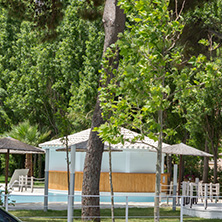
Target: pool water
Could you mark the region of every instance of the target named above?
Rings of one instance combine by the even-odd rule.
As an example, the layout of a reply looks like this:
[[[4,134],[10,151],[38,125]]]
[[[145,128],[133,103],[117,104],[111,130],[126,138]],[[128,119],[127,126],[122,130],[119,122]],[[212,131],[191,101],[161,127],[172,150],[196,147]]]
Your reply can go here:
[[[44,196],[40,195],[10,195],[9,200],[9,202],[22,203],[45,202],[44,201]],[[48,197],[48,201],[51,202],[67,202],[68,199],[67,194],[63,194],[55,193],[50,192]],[[145,196],[139,195],[138,197],[135,193],[135,196],[128,196],[128,201],[131,202],[154,202],[154,197],[152,196]],[[100,198],[100,202],[110,203],[111,201],[111,199],[110,195],[101,195]],[[118,203],[122,202],[126,202],[126,196],[114,196],[114,202]],[[75,195],[75,202],[81,202],[81,195],[79,194],[80,195]]]

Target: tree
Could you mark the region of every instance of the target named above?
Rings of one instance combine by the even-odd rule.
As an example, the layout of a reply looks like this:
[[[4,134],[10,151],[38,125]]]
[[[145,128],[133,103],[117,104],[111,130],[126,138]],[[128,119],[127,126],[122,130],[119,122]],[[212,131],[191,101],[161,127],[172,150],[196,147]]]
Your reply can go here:
[[[58,35],[56,27],[61,19],[63,14],[62,12],[63,6],[68,7],[66,1],[62,2],[58,1],[46,1],[30,2],[25,0],[21,1],[14,1],[13,3],[3,0],[1,0],[0,3],[5,7],[6,7],[10,15],[14,15],[21,20],[26,20],[34,22],[34,26],[36,26],[39,28],[43,28],[43,35],[40,34],[40,39],[46,40],[47,39],[55,39]],[[120,13],[115,13],[121,10],[116,9],[117,5],[117,1],[107,1],[107,5],[111,7],[109,8],[105,7],[104,18],[109,20],[105,20],[106,28],[106,40],[104,46],[104,51],[110,44],[114,43],[119,31],[121,32],[123,30],[124,16],[119,21],[121,25],[119,26],[114,25],[113,28],[108,17],[111,16],[115,23],[119,22],[115,18],[115,16],[119,16]],[[97,138],[96,133],[92,132],[90,139],[90,146],[89,150],[95,149],[94,150],[98,149],[99,152],[96,152],[97,158],[93,159],[90,166],[94,165],[101,165],[93,162],[101,159],[102,155],[103,146],[99,138]],[[91,1],[93,2],[86,7],[90,10],[80,10],[88,18],[93,19],[97,18],[101,14],[97,8],[102,8],[103,1]],[[46,112],[47,120],[50,120],[50,123],[53,127],[56,134],[57,132],[56,122],[54,119],[50,119],[57,110],[56,104],[52,103],[43,103],[45,107],[40,111],[40,115],[44,109]],[[45,89],[49,89],[50,97],[48,98],[53,99],[49,102],[62,101],[59,93],[55,92],[58,86],[63,86],[58,88],[64,93],[64,87],[61,83],[53,85],[50,78],[48,87],[45,87]],[[40,70],[45,70],[45,66],[49,70],[54,70],[61,79],[61,73],[58,72],[57,69],[53,69],[52,65],[54,62],[53,58],[52,61],[49,56],[46,56],[47,60],[51,60],[44,63]],[[96,113],[100,110],[98,101],[94,112],[95,114],[92,120],[92,129],[94,125],[98,126],[101,118],[99,114]],[[91,98],[92,103],[96,99],[94,92],[98,83],[93,85],[93,92]],[[94,193],[98,193],[99,187],[98,189],[99,183],[96,183],[96,187],[91,187],[90,190]],[[45,47],[39,52],[47,54],[51,48],[51,46]],[[52,46],[52,55],[56,50],[58,45]],[[72,89],[75,89],[75,80],[80,80],[77,78],[73,81],[73,85]],[[83,7],[84,7],[84,2],[77,2]],[[95,175],[99,176],[100,170],[100,166],[97,168],[99,172]],[[72,75],[72,77],[78,77],[78,75]],[[47,112],[48,108],[52,113]],[[20,99],[26,98],[28,97],[20,97]],[[77,28],[72,29],[75,31],[79,28]],[[21,85],[24,87],[24,81]],[[64,61],[70,61],[70,56],[69,59]],[[96,79],[95,76],[94,74],[93,79]],[[41,102],[41,99],[36,101]],[[19,76],[22,77],[21,72]],[[98,58],[97,61],[101,61]],[[51,106],[54,109],[50,109]],[[34,93],[33,89],[31,92]],[[55,79],[52,77],[53,81]],[[68,97],[66,95],[65,99]],[[93,183],[91,181],[91,186]],[[14,76],[18,76],[17,74]]]
[[[84,168],[83,182],[82,193],[84,195],[99,195],[99,186],[101,166],[102,156],[103,151],[104,147],[102,140],[98,137],[98,132],[92,130],[96,127],[98,127],[105,122],[104,121],[101,115],[100,100],[97,98],[96,104],[93,115],[90,135],[89,140],[88,147],[85,159]],[[118,55],[115,57],[106,57],[105,53],[110,46],[116,42],[118,38],[118,34],[124,31],[125,25],[125,16],[123,12],[117,4],[117,0],[107,0],[105,4],[103,18],[105,33],[105,39],[104,43],[103,56],[111,66],[111,71],[107,71],[112,76],[112,70],[118,68]],[[93,207],[95,206],[99,206],[99,197],[85,197],[83,195],[82,201],[83,208],[82,209],[82,219],[87,220],[94,218],[96,221],[100,221],[100,211],[99,207]]]
[[[218,153],[221,139],[222,135],[222,124],[221,126],[222,118],[221,110],[222,104],[221,98],[222,94],[221,87],[222,82],[221,65],[221,61],[220,57],[213,58],[209,61],[205,56],[201,55],[196,58],[192,58],[190,62],[194,67],[191,72],[190,79],[187,75],[187,83],[183,82],[184,87],[189,88],[185,94],[181,93],[177,97],[180,103],[181,108],[180,109],[187,120],[187,128],[193,136],[198,130],[200,133],[200,127],[206,139],[201,143],[205,145],[206,149],[210,148],[214,156],[214,183],[218,182],[217,181],[217,165]],[[202,42],[208,45],[208,41],[204,40]],[[218,53],[220,54],[221,49],[218,49]],[[184,70],[184,73],[188,70]],[[199,86],[198,88],[195,86]]]
[[[100,98],[102,109],[102,116],[108,121],[100,127],[99,131],[102,138],[111,143],[124,142],[123,138],[120,133],[120,126],[126,126],[139,132],[141,136],[136,137],[131,140],[132,143],[138,140],[143,141],[144,135],[158,141],[157,154],[155,199],[154,220],[159,222],[159,208],[160,186],[161,167],[162,155],[162,144],[164,135],[169,135],[173,131],[164,127],[163,111],[167,110],[171,105],[170,101],[173,83],[178,77],[178,72],[177,67],[181,62],[181,49],[175,46],[176,42],[182,31],[183,26],[180,22],[181,18],[180,14],[176,15],[175,19],[171,19],[171,15],[168,9],[168,5],[166,1],[149,1],[141,0],[131,3],[120,0],[120,4],[124,9],[129,20],[128,28],[123,37],[117,42],[120,52],[121,60],[118,68],[113,72],[115,75],[107,86],[100,88]],[[105,71],[109,66],[108,62],[104,61],[102,84],[106,84],[110,78],[110,74]],[[112,50],[109,55],[114,54]]]
[[[64,17],[57,29],[57,38],[52,41],[41,41],[44,35],[45,31],[37,30],[35,24],[30,21],[22,21],[13,18],[11,12],[0,7],[2,12],[1,17],[0,54],[0,87],[2,88],[0,97],[1,105],[1,111],[4,115],[4,119],[0,118],[1,124],[9,130],[11,125],[16,124],[25,116],[32,124],[37,123],[41,129],[46,125],[52,132],[52,136],[60,134],[59,127],[60,120],[56,117],[62,105],[70,108],[68,112],[70,113],[69,119],[72,119],[72,130],[78,131],[90,126],[90,120],[92,111],[95,104],[97,92],[99,75],[98,71],[101,59],[103,40],[104,35],[100,21],[87,21],[81,18],[78,12],[84,3],[77,1],[72,1],[64,12]]]
[[[185,45],[183,53],[188,62],[192,56],[204,55],[204,63],[210,62],[211,66],[213,61],[218,64],[218,57],[220,54],[221,37],[219,33],[221,33],[221,1],[215,0],[210,1],[186,1],[185,6],[185,15],[186,25],[179,41],[181,45]],[[200,87],[193,82],[193,78],[197,78],[200,84],[206,84],[206,79],[201,79],[195,75],[196,71],[193,70],[192,78],[185,73],[181,74],[183,80],[178,80],[186,84],[185,87],[192,88],[184,93],[187,94],[182,98],[182,102],[178,111],[182,111],[183,117],[187,122],[184,127],[189,131],[188,139],[196,146],[201,149],[204,147],[206,152],[218,149],[209,147],[213,145],[210,141],[208,133],[212,134],[212,130],[216,130],[214,125],[215,119],[213,118],[206,130],[206,118],[203,116],[212,108],[208,108],[213,104],[206,101],[203,91],[207,92],[208,88],[203,85]],[[208,179],[208,158],[204,158],[204,164],[203,179],[206,183]],[[202,71],[204,76],[208,76],[210,79],[209,71],[205,66],[207,64],[202,64]],[[215,167],[214,178],[216,178],[216,165]],[[182,1],[178,1],[178,5],[182,5]],[[186,63],[188,69],[192,67]],[[207,115],[212,117],[213,113]],[[216,155],[215,157],[215,166],[216,164]],[[204,44],[200,44],[201,40]],[[185,96],[188,100],[184,100]],[[198,103],[200,107],[196,107]],[[183,94],[182,90],[180,94]],[[209,129],[211,132],[207,132]],[[213,82],[216,81],[212,79]],[[203,42],[202,39],[205,39]]]

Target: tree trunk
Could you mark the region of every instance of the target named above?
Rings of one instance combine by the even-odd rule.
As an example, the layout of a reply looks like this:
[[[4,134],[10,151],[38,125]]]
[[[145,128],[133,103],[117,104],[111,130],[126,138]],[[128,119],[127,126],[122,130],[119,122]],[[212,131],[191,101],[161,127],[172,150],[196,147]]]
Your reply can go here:
[[[209,169],[209,157],[204,157],[204,161],[203,176],[203,183],[207,183],[208,181],[208,177],[209,171],[208,173]],[[205,152],[209,153],[208,142],[206,138],[205,141]]]
[[[215,144],[212,137],[211,139],[210,137],[211,141],[211,148],[213,152],[214,164],[214,176],[213,183],[217,183],[217,166],[218,152],[218,146],[216,145]]]
[[[159,222],[160,214],[159,205],[160,207],[160,196],[161,194],[160,189],[161,177],[161,173],[162,155],[162,130],[163,126],[162,121],[163,121],[162,119],[163,113],[162,115],[162,110],[159,110],[158,113],[158,122],[160,125],[160,129],[158,141],[157,157],[156,170],[156,176],[155,191],[154,216],[154,222]]]
[[[183,171],[182,173],[183,169],[183,157],[184,156],[180,155],[179,168],[179,176],[178,181],[179,179],[178,184],[178,195],[180,195],[181,185],[182,180],[183,182]]]
[[[101,140],[98,136],[97,132],[93,131],[94,127],[98,127],[104,122],[101,115],[101,111],[99,99],[98,97],[97,100],[92,120],[91,130],[85,159],[83,177],[82,196],[82,220],[89,220],[100,221],[99,192],[100,173],[101,169],[102,155],[104,146]],[[109,46],[117,41],[119,33],[124,31],[125,25],[125,16],[123,12],[117,5],[117,0],[106,0],[104,11],[103,18],[105,33],[105,37],[103,55],[104,57],[106,51]],[[107,58],[113,69],[116,69],[118,66],[118,54],[116,58],[115,56],[116,63],[112,62],[115,60],[112,58]],[[92,197],[88,195],[97,195],[96,197]]]
[[[34,158],[33,169],[33,176],[36,177],[37,177],[37,154],[34,154]]]
[[[97,101],[93,117],[91,130],[88,145],[88,147],[85,159],[84,168],[83,180],[82,193],[83,197],[82,198],[82,220],[91,220],[100,221],[100,211],[99,204],[100,206],[99,197],[99,188],[100,176],[102,157],[104,146],[100,138],[98,137],[97,132],[92,131],[94,127],[99,127],[103,122],[101,115],[101,111],[99,103],[99,99],[97,97]],[[88,195],[90,195],[97,195],[94,197]],[[86,195],[88,196],[83,196]]]
[[[38,154],[38,178],[42,178],[43,177],[42,174],[42,155],[40,154]]]
[[[29,169],[28,176],[30,176],[28,177],[33,176],[33,172],[32,159],[32,154],[26,154],[26,160],[25,164],[26,162],[25,167],[27,169]]]
[[[215,147],[214,160],[214,178],[213,182],[216,183],[217,183],[218,179],[217,181],[217,161],[218,157],[217,150]]]
[[[172,179],[172,156],[168,154],[167,155],[167,172],[169,175],[169,180],[168,182],[169,184]]]

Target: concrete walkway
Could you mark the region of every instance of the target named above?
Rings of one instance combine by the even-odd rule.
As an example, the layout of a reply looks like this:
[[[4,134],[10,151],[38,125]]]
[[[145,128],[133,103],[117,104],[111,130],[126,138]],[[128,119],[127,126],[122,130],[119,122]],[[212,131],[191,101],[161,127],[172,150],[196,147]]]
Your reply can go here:
[[[214,219],[219,218],[217,219],[222,219],[222,203],[215,203],[208,201],[207,208],[205,211],[204,204],[202,202],[198,202],[198,204],[193,204],[191,209],[188,205],[184,207],[184,214],[187,215],[195,217],[205,218]]]

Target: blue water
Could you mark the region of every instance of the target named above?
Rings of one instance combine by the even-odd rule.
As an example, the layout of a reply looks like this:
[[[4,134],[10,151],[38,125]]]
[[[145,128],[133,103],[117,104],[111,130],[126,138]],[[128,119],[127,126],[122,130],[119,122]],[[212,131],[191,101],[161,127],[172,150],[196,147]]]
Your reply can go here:
[[[26,195],[10,195],[9,200],[9,202],[22,203],[44,202],[44,198],[43,196],[31,195],[30,196]],[[67,202],[68,199],[67,194],[63,194],[55,193],[57,194],[51,193],[49,193],[48,200],[50,202]],[[128,201],[131,202],[154,202],[154,197],[152,196],[128,196]],[[114,196],[114,202],[118,203],[119,202],[126,202],[126,196]],[[104,202],[109,203],[111,202],[111,200],[110,196],[100,196],[100,202]],[[75,195],[75,202],[81,202],[81,195]]]

